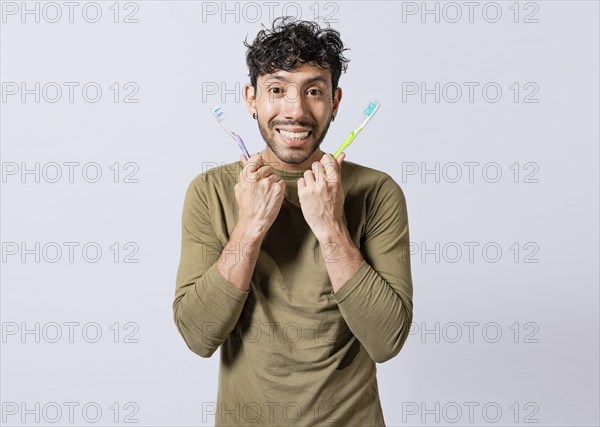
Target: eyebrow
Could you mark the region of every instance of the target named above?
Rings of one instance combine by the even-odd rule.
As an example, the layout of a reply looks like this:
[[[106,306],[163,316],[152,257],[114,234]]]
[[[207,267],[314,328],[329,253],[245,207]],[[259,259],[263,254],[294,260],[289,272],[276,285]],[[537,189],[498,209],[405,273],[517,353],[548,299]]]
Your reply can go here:
[[[303,85],[310,84],[316,82],[323,82],[324,84],[328,84],[329,82],[323,77],[319,76],[315,76],[303,82],[300,83]],[[277,80],[285,82],[289,81],[284,77],[280,75],[276,74],[274,74],[266,78],[264,83],[268,83],[271,80]]]

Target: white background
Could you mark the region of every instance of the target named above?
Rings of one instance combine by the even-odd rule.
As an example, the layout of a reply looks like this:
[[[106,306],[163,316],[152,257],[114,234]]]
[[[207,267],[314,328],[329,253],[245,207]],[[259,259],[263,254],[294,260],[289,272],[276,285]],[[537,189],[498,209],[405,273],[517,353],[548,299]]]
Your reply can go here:
[[[340,112],[322,147],[331,153],[358,123],[371,96],[382,102],[377,115],[347,151],[347,160],[388,172],[402,187],[407,199],[413,256],[414,328],[399,356],[377,367],[384,416],[388,425],[599,425],[599,249],[599,123],[599,7],[596,1],[476,2],[471,18],[465,2],[410,2],[248,3],[142,1],[126,3],[76,2],[70,23],[68,5],[27,2],[25,6],[40,13],[23,14],[21,2],[3,2],[1,27],[2,285],[1,402],[4,425],[111,425],[134,421],[143,426],[212,425],[215,421],[205,408],[217,398],[218,353],[205,360],[188,351],[171,318],[180,246],[180,221],[184,193],[190,180],[209,167],[238,160],[238,147],[220,130],[209,108],[221,104],[231,127],[243,136],[252,154],[265,146],[241,98],[241,88],[247,80],[243,41],[283,12],[308,19],[326,15],[351,50],[348,72],[339,82],[344,91]],[[71,103],[66,82],[77,84]],[[423,7],[439,11],[439,23],[434,13],[422,15]],[[72,183],[66,162],[74,162]],[[97,183],[91,183],[98,169],[103,173]],[[103,91],[93,103],[95,85]],[[103,253],[92,263],[97,246]],[[22,101],[22,89],[33,89]],[[103,14],[92,24],[97,8]],[[75,249],[70,263],[68,245]]]

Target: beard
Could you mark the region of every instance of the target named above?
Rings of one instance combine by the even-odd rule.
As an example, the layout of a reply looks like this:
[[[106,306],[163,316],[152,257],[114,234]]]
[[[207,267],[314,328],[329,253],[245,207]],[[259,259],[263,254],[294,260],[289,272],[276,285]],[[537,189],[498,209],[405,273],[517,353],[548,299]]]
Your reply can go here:
[[[257,119],[259,130],[264,140],[276,157],[283,162],[289,164],[300,164],[306,161],[319,148],[327,133],[331,122],[331,114],[326,123],[325,127],[320,134],[316,134],[317,123],[306,121],[273,121],[268,125],[270,129],[268,130],[262,125],[259,116]],[[308,137],[313,139],[312,146],[303,147],[302,149],[295,149],[287,147],[282,142],[278,143],[275,140],[277,131],[274,127],[281,126],[293,126],[295,125],[310,128],[311,132]]]

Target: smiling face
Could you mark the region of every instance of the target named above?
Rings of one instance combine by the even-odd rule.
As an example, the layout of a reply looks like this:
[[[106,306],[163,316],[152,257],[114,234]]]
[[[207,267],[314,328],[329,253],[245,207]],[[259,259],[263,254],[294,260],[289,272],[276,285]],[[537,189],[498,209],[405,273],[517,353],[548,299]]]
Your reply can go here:
[[[275,168],[289,170],[308,170],[312,162],[320,160],[324,153],[319,148],[327,132],[332,118],[337,112],[342,93],[338,87],[332,97],[331,70],[302,63],[291,72],[280,70],[258,77],[256,90],[249,84],[244,87],[244,92],[250,113],[256,113],[260,132],[268,146],[260,153],[265,162],[272,164]]]

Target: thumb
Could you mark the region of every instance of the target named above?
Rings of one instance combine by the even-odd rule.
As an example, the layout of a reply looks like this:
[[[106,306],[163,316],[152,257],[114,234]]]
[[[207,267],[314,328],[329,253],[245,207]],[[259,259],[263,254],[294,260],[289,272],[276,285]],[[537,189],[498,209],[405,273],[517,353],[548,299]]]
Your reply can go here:
[[[248,160],[248,158],[247,160],[244,154],[240,154],[240,159],[242,163],[243,166],[245,166]]]
[[[338,156],[337,160],[338,166],[340,171],[341,171],[342,165],[344,160],[346,156],[346,154],[347,153],[343,152]]]

